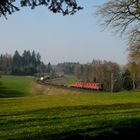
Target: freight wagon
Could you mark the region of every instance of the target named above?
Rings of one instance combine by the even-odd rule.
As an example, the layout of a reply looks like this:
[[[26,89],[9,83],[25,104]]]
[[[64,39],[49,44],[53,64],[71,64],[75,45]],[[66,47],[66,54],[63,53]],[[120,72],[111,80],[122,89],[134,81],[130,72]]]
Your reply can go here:
[[[98,83],[94,83],[80,82],[75,82],[73,83],[72,83],[71,87],[76,88],[88,89],[97,90],[103,90],[103,84]]]

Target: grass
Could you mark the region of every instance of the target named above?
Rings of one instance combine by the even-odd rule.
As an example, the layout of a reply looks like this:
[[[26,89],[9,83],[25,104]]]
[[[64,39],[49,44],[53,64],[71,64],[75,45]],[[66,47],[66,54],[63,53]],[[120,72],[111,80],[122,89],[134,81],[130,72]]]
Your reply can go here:
[[[10,97],[21,96],[25,96],[30,94],[29,90],[30,86],[30,85],[33,81],[33,78],[28,76],[23,77],[25,76],[2,76],[1,80],[0,78],[1,83],[0,88],[0,97]]]
[[[66,85],[70,85],[74,82],[76,81],[76,77],[73,75],[67,75],[65,76],[66,80]]]
[[[114,94],[109,94],[69,94],[63,95],[59,94],[50,96],[46,95],[25,97],[17,98],[8,98],[0,99],[0,140],[11,139],[18,139],[22,140],[27,139],[73,139],[99,139],[132,138],[136,139],[140,138],[139,132],[140,130],[139,126],[140,124],[140,93],[134,93]]]
[[[140,139],[140,101],[140,92],[136,92],[108,93],[103,93],[103,92],[95,94],[93,93],[88,93],[55,88],[51,87],[46,87],[51,89],[49,91],[43,90],[44,94],[38,94],[34,96],[28,96],[17,98],[18,97],[10,98],[0,98],[0,140],[5,140],[9,139],[16,140],[52,140],[61,139],[70,140],[74,139],[81,140],[89,140],[93,139],[97,140],[102,139]],[[16,89],[13,84],[12,88]],[[38,85],[33,85],[36,87]],[[37,87],[35,90],[37,91]]]

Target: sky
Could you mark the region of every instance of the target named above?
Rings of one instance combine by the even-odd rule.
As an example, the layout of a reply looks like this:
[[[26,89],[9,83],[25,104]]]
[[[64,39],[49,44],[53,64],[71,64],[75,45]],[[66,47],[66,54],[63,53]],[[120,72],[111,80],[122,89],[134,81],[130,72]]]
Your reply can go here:
[[[122,65],[127,63],[127,45],[124,39],[113,33],[109,29],[105,29],[100,25],[99,20],[95,13],[98,5],[104,4],[103,3],[108,0],[78,0],[77,2],[85,8],[74,15],[72,16],[64,16],[60,14],[54,14],[49,11],[46,7],[39,7],[34,10],[27,8],[21,8],[20,11],[8,16],[8,21],[3,17],[0,18],[0,54],[6,53],[13,54],[17,49],[21,54],[25,50],[34,50],[40,53],[43,61],[46,63],[50,62],[54,64],[65,62],[75,62],[86,63],[90,62],[94,59],[106,60],[116,62]]]

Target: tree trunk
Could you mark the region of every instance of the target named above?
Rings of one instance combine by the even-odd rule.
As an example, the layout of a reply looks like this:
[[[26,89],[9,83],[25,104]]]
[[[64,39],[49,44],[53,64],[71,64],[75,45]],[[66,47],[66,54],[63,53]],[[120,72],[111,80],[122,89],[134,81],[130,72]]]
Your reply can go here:
[[[111,73],[111,92],[113,92],[114,88],[114,75],[115,74]]]
[[[136,88],[135,81],[134,79],[133,82],[133,90]]]

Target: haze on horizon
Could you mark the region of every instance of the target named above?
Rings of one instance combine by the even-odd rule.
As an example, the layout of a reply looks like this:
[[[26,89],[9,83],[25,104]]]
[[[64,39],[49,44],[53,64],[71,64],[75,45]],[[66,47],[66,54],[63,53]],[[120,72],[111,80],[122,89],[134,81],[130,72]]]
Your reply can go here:
[[[102,27],[98,24],[98,17],[95,16],[96,6],[102,4],[107,0],[94,0],[96,1],[90,0],[82,0],[78,3],[84,7],[84,9],[78,12],[72,16],[63,16],[59,14],[54,14],[49,11],[44,7],[39,7],[34,10],[30,10],[29,8],[24,8],[20,10],[22,11],[17,12],[12,15],[8,16],[8,20],[6,20],[2,17],[0,20],[0,32],[1,30],[0,39],[0,53],[8,53],[13,54],[17,49],[21,54],[25,50],[34,50],[40,53],[44,62],[46,63],[51,62],[52,64],[56,64],[62,62],[76,62],[85,63],[90,62],[94,59],[98,59],[111,61],[116,62],[120,64],[127,64],[127,48],[126,43],[124,40],[107,30],[104,31]]]

